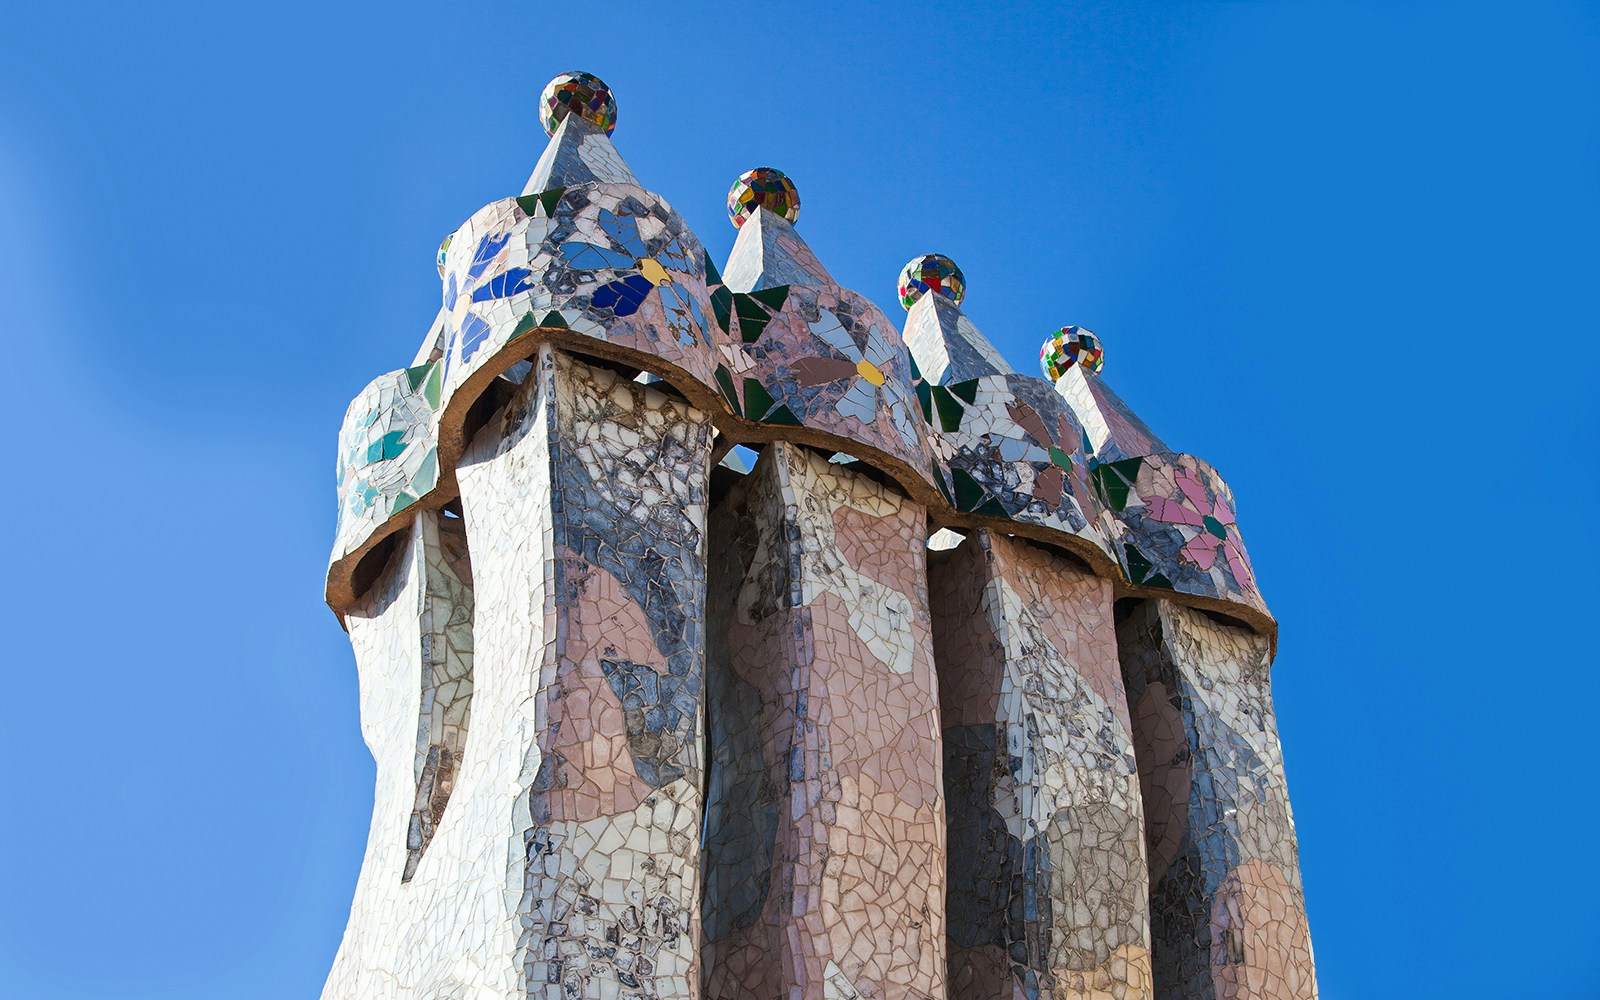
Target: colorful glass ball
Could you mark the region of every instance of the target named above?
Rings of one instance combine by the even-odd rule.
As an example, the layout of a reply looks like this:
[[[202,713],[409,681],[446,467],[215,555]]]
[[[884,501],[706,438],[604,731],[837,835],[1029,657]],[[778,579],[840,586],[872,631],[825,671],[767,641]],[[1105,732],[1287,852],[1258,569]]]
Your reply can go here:
[[[453,234],[444,238],[439,247],[436,258],[438,270],[441,278],[445,277],[447,254],[453,239]]]
[[[727,207],[730,219],[736,228],[740,227],[762,207],[793,223],[797,221],[801,203],[795,185],[782,171],[771,167],[756,167],[741,174],[728,192]]]
[[[909,310],[928,290],[933,290],[959,305],[965,296],[965,282],[963,273],[950,258],[940,254],[929,254],[912,259],[902,270],[899,281],[898,292],[902,306]]]
[[[1104,367],[1104,349],[1100,339],[1087,329],[1077,326],[1068,326],[1062,328],[1045,341],[1041,348],[1040,357],[1041,368],[1047,378],[1054,383],[1074,365],[1081,365],[1091,372],[1099,373]]]
[[[545,88],[541,96],[542,123],[547,134],[553,136],[563,119],[570,113],[575,113],[604,129],[609,136],[614,130],[617,118],[617,108],[610,88],[596,76],[583,72],[573,71],[558,75]]]

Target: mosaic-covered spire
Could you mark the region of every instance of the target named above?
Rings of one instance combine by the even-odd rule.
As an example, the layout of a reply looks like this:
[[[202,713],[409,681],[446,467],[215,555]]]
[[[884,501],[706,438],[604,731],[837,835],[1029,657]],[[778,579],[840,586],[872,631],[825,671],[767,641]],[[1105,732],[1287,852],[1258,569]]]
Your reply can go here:
[[[772,167],[757,167],[741,175],[730,190],[728,200],[729,217],[740,231],[723,272],[725,284],[731,291],[748,292],[788,285],[837,285],[835,281],[793,226],[799,212],[799,194],[787,176]]]
[[[1016,371],[959,308],[957,298],[944,291],[929,295],[906,285],[905,274],[926,258],[917,258],[902,272],[901,299],[905,301],[908,291],[912,299],[903,333],[903,338],[924,379],[935,385],[964,381],[987,375],[1012,375]]]
[[[965,279],[951,258],[933,253],[912,259],[900,273],[899,294],[908,314],[902,337],[916,367],[915,388],[925,421],[939,432],[932,442],[938,487],[959,511],[1002,516],[1072,532],[1100,547],[1105,545],[1085,471],[1081,431],[1063,399],[1037,378],[1018,373],[958,307],[965,292]]]
[[[542,122],[551,139],[524,188],[523,195],[530,195],[556,188],[592,182],[640,184],[609,139],[616,122],[615,101],[603,83],[589,74],[567,73],[555,78],[546,88],[541,102]],[[566,91],[580,82],[583,86],[571,95]],[[572,110],[575,105],[582,109],[577,113]]]
[[[1083,427],[1088,453],[1098,462],[1110,462],[1171,451],[1098,374],[1104,363],[1104,347],[1097,338],[1083,327],[1063,327],[1043,343],[1041,350],[1041,368],[1046,378],[1053,381],[1057,392],[1066,400]]]
[[[559,331],[553,337],[585,337],[620,349],[641,351],[693,379],[711,381],[708,318],[713,312],[704,287],[706,259],[703,246],[666,201],[643,187],[615,150],[606,132],[615,119],[614,104],[603,84],[590,76],[565,99],[562,81],[577,75],[567,74],[553,82],[558,97],[545,103],[544,125],[552,131],[551,141],[520,196],[498,200],[477,211],[453,233],[442,252],[442,297],[446,312],[443,358],[447,399],[502,348],[533,330]]]

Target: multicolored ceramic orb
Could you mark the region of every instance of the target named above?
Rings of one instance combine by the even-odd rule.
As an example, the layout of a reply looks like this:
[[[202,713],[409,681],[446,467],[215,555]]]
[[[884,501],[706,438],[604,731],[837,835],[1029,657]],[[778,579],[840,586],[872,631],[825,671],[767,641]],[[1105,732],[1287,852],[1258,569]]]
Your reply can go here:
[[[928,291],[932,290],[959,304],[965,297],[965,282],[963,273],[950,258],[940,254],[929,254],[912,259],[903,269],[899,278],[898,292],[902,306],[908,310]]]
[[[553,136],[561,122],[569,113],[575,113],[601,127],[610,135],[614,130],[617,118],[617,108],[609,87],[597,77],[583,72],[573,71],[558,75],[546,87],[541,96],[542,123],[548,135]]]
[[[765,208],[792,223],[797,222],[800,206],[798,192],[792,181],[780,170],[770,167],[757,167],[743,173],[730,189],[727,202],[728,215],[737,229],[760,208]]]
[[[446,257],[453,238],[453,233],[443,239],[439,247],[436,258],[438,270],[441,278],[445,277],[446,265]]]
[[[1040,366],[1046,377],[1053,383],[1075,365],[1081,365],[1091,372],[1099,373],[1104,367],[1104,348],[1098,337],[1088,330],[1079,326],[1068,326],[1062,328],[1045,341],[1040,350]]]

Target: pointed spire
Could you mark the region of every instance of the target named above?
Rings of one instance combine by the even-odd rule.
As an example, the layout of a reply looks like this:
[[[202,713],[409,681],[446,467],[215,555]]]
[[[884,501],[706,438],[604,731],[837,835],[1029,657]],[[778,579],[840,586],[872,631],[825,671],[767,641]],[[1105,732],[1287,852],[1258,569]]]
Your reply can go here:
[[[571,186],[590,182],[640,184],[609,139],[617,118],[615,101],[604,83],[590,74],[572,72],[559,75],[548,84],[541,99],[544,126],[551,139],[524,188],[523,195],[538,193],[554,187]]]
[[[965,293],[965,281],[961,271],[950,258],[936,253],[915,258],[902,269],[899,281],[899,297],[908,314],[902,336],[923,378],[935,386],[996,374],[1014,374],[1015,370],[958,307]]]
[[[776,168],[758,167],[743,173],[730,189],[728,200],[729,217],[740,231],[723,272],[725,285],[734,292],[750,292],[781,285],[833,285],[837,284],[793,226],[799,215],[799,195],[791,180]]]
[[[1098,375],[1104,365],[1104,348],[1099,338],[1085,328],[1070,325],[1061,329],[1044,342],[1041,349],[1041,369],[1070,407],[1082,426],[1090,454],[1097,463],[1111,462],[1171,451]]]
[[[833,285],[838,284],[789,222],[765,208],[758,208],[740,230],[723,272],[726,285],[733,291],[749,292],[779,285]]]
[[[571,186],[591,182],[639,184],[638,180],[618,153],[604,129],[581,117],[569,115],[559,125],[524,188],[523,195],[539,193],[554,187]]]
[[[964,381],[987,375],[1016,373],[1014,369],[951,299],[941,294],[921,295],[910,308],[902,336],[924,379],[935,385]]]

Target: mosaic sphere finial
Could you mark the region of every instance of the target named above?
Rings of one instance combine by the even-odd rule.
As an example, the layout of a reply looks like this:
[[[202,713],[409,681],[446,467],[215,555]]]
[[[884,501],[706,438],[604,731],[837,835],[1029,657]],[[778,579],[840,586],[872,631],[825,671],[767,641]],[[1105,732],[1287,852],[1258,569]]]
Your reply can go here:
[[[1040,353],[1040,365],[1043,373],[1053,383],[1075,365],[1081,365],[1090,372],[1099,373],[1104,367],[1104,348],[1099,338],[1090,331],[1080,326],[1068,326],[1060,329],[1043,343]]]
[[[901,305],[908,310],[929,290],[935,291],[959,306],[965,295],[965,278],[959,267],[948,257],[941,254],[927,254],[913,259],[905,265],[900,274],[898,289]]]
[[[610,88],[596,76],[580,71],[572,71],[557,75],[545,88],[541,96],[542,123],[547,134],[553,136],[563,119],[570,113],[575,113],[604,129],[609,136],[614,130],[617,118],[616,104]]]
[[[736,228],[740,227],[761,208],[765,208],[792,223],[797,221],[801,202],[795,185],[782,171],[771,167],[756,167],[741,174],[728,192],[727,207],[730,219]]]

